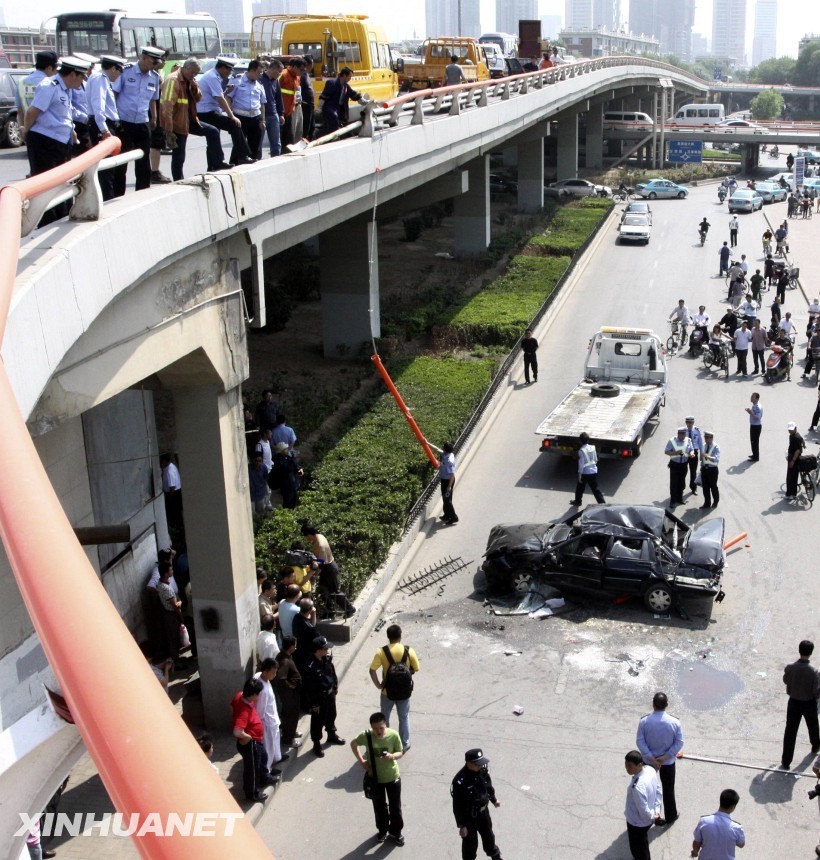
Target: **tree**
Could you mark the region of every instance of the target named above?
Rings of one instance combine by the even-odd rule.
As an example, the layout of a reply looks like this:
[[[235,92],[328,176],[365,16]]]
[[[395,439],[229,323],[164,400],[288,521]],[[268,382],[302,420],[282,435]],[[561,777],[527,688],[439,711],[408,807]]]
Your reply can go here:
[[[751,100],[750,105],[754,119],[767,120],[775,119],[780,117],[784,106],[784,100],[781,94],[772,89],[761,93]]]
[[[820,81],[820,40],[815,40],[809,42],[800,53],[795,65],[794,73],[792,83],[799,86],[817,86],[818,81]]]
[[[767,85],[783,85],[791,82],[795,71],[796,62],[792,57],[783,57],[770,59],[749,70],[748,79],[750,83],[757,83]]]

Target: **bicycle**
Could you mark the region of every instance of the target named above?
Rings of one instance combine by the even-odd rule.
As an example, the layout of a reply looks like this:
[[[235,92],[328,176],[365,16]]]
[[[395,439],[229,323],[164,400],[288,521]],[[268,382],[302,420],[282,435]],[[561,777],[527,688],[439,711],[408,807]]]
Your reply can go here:
[[[669,320],[671,329],[671,333],[666,342],[666,348],[668,353],[672,355],[676,353],[681,345],[685,345],[687,337],[686,324],[682,325],[678,320]]]
[[[772,251],[771,240],[763,240],[763,255],[764,261],[768,256]]]
[[[716,368],[724,371],[724,375],[728,377],[730,368],[731,346],[726,342],[721,342],[719,350],[719,357],[716,358],[711,346],[707,346],[703,353],[703,362],[706,369],[709,370]]]
[[[817,482],[820,475],[820,468],[817,456],[804,454],[798,460],[799,477],[798,484],[798,499],[804,494],[810,508],[812,506],[816,493]]]
[[[613,191],[612,198],[614,202],[626,202],[638,199],[638,196],[635,194],[633,189],[628,189],[624,191],[618,190]]]

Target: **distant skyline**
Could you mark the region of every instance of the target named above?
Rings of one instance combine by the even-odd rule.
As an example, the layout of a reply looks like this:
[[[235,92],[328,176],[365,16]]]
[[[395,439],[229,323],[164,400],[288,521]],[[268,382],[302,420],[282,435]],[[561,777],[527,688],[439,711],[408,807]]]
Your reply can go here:
[[[385,27],[391,40],[427,36],[425,21],[425,0],[404,0],[400,3],[387,4],[381,0],[308,0],[308,10],[312,13],[339,13],[340,9],[354,13],[366,14]],[[34,7],[15,0],[0,0],[0,17],[5,17],[5,25],[38,28],[43,20],[50,15],[75,10],[103,10],[119,6],[139,14],[147,14],[159,7],[173,11],[184,12],[186,0],[128,0],[114,4],[109,0],[43,0]],[[778,9],[777,56],[796,56],[800,39],[809,32],[820,31],[820,21],[812,26],[813,17],[806,14],[807,4],[798,0],[779,0]],[[712,0],[697,0],[694,31],[710,38],[712,27]],[[496,0],[480,0],[481,31],[495,31]],[[565,0],[538,0],[539,16],[555,15],[564,16]],[[747,0],[746,53],[751,59],[755,0]],[[628,20],[628,2],[622,1],[621,15]],[[672,6],[677,0],[667,0]]]

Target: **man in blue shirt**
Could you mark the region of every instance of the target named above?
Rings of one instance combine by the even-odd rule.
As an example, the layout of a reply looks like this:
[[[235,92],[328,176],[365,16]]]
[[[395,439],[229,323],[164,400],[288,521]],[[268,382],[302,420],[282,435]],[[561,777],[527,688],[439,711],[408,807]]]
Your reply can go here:
[[[55,52],[50,50],[37,53],[35,59],[35,70],[21,80],[18,85],[19,100],[21,108],[19,122],[21,129],[25,120],[25,114],[32,101],[37,87],[45,80],[52,77],[56,74],[58,66],[58,57]]]
[[[627,793],[625,809],[629,847],[634,860],[651,860],[648,838],[649,829],[658,820],[663,796],[663,792],[654,767],[644,765],[642,754],[637,750],[633,750],[625,755],[625,769],[631,778]]]
[[[31,175],[43,173],[70,160],[71,147],[76,141],[72,118],[71,91],[82,85],[90,68],[89,63],[72,57],[63,60],[57,75],[37,87],[32,103],[26,113],[25,122],[21,130],[21,138],[26,143]],[[69,204],[65,203],[46,211],[39,224],[45,225],[65,216],[69,209]]]
[[[439,474],[443,505],[443,513],[440,518],[445,524],[452,525],[458,523],[459,519],[454,509],[452,501],[455,481],[455,472],[456,464],[454,454],[454,447],[451,442],[445,442],[443,448],[438,448],[428,441],[428,446],[442,455],[439,467]]]
[[[162,49],[145,45],[137,63],[126,66],[123,73],[113,86],[117,99],[117,107],[120,119],[120,128],[118,134],[122,142],[121,153],[141,149],[144,155],[135,162],[136,190],[143,190],[151,186],[150,150],[151,132],[157,122],[157,109],[160,96],[160,77],[154,69],[155,60],[164,56]],[[126,185],[127,164],[113,169],[114,175],[113,183],[115,196],[124,196]]]
[[[701,817],[694,831],[691,857],[704,859],[711,858],[718,860],[736,860],[735,848],[743,848],[746,843],[745,835],[742,825],[730,818],[739,801],[739,794],[732,789],[724,789],[720,795],[720,807],[716,813]]]
[[[89,77],[86,89],[89,112],[89,132],[92,146],[116,133],[119,127],[119,117],[113,85],[121,75],[125,65],[124,58],[104,54],[100,59],[101,69]],[[114,197],[113,170],[99,171],[98,176],[104,201]]]
[[[695,426],[695,420],[693,416],[687,416],[685,420],[687,431],[686,435],[691,440],[693,448],[695,452],[695,458],[689,460],[688,466],[689,470],[689,485],[690,491],[697,496],[697,491],[696,478],[698,462],[703,446],[703,438],[700,429]]]
[[[200,121],[229,133],[233,144],[233,152],[236,157],[231,159],[231,163],[240,165],[254,162],[242,129],[241,120],[234,113],[225,93],[237,60],[221,56],[214,67],[203,75],[199,82],[202,97],[197,105],[197,111]]]
[[[235,116],[239,118],[248,149],[252,158],[257,160],[261,158],[262,139],[266,126],[266,92],[259,80],[262,73],[262,62],[256,59],[249,62],[247,72],[233,79],[231,90],[225,94]],[[231,154],[230,162],[236,163],[241,156],[235,145]]]
[[[641,718],[638,728],[636,742],[646,764],[658,769],[662,788],[665,819],[657,819],[657,824],[672,824],[678,817],[675,796],[675,764],[677,755],[683,747],[684,740],[680,720],[666,713],[668,702],[666,694],[658,691],[653,698],[653,712]]]
[[[277,59],[272,59],[260,78],[260,82],[265,89],[266,99],[266,129],[271,158],[281,154],[281,128],[285,123],[284,108],[281,90],[279,84],[279,79],[284,67],[281,61]]]
[[[324,129],[324,134],[329,134],[348,122],[349,114],[349,100],[360,102],[364,96],[351,88],[349,83],[353,76],[353,71],[348,67],[343,67],[337,77],[327,82],[320,96]]]

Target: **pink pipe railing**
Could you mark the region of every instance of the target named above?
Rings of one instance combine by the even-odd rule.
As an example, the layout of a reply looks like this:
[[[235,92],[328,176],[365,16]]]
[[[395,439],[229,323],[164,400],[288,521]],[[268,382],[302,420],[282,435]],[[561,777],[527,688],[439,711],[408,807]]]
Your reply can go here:
[[[0,412],[3,416],[3,441],[0,447],[0,534],[22,597],[73,718],[117,810],[124,815],[123,826],[138,825],[132,839],[142,857],[169,860],[191,857],[224,860],[231,857],[268,858],[272,856],[200,749],[153,673],[112,603],[78,541],[45,472],[21,414],[4,365],[0,364]],[[24,203],[38,194],[52,190],[119,149],[120,141],[111,137],[67,164],[0,190],[0,338],[5,329],[19,256],[21,215]],[[165,835],[149,832],[139,835],[142,825],[149,829],[153,820]],[[230,713],[226,701],[226,725]]]

